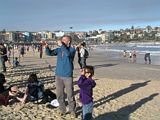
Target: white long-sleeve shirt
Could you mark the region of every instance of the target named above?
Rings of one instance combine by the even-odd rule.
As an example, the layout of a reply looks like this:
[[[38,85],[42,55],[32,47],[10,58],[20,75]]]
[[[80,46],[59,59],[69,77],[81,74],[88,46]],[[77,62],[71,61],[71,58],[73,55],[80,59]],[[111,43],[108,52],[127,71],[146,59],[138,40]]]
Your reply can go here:
[[[80,50],[80,57],[84,57],[85,51],[84,47],[83,49],[82,47]]]

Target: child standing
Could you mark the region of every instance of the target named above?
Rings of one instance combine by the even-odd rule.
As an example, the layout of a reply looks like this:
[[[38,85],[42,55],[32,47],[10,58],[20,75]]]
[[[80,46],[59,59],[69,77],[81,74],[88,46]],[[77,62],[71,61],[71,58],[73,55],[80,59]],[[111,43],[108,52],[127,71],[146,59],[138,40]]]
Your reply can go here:
[[[80,89],[80,100],[82,103],[82,114],[83,120],[92,120],[93,118],[92,119],[93,103],[93,96],[92,98],[93,93],[93,89],[96,85],[95,81],[92,78],[94,74],[94,70],[93,66],[86,66],[86,67],[82,69],[81,74],[81,75],[78,81],[78,85]]]

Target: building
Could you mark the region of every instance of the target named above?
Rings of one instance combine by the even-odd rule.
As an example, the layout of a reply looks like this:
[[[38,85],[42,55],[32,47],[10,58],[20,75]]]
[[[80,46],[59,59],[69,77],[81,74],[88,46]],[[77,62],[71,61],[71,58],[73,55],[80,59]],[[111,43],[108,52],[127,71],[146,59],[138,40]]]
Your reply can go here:
[[[13,32],[6,32],[5,35],[5,41],[7,41],[11,42],[12,40],[12,42],[15,41],[15,33]]]
[[[56,37],[62,37],[65,33],[66,32],[60,31],[56,31],[54,32]]]

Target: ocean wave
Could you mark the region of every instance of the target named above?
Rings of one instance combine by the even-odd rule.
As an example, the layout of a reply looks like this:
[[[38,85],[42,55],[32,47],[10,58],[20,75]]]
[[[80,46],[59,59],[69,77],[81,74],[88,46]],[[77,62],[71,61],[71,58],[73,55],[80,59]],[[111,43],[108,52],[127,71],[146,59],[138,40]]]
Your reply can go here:
[[[151,53],[149,54],[156,56],[160,56],[160,51],[139,51],[139,54]]]
[[[135,51],[139,54],[151,53],[151,55],[160,56],[160,51],[155,51],[143,50],[139,51],[141,50],[137,50]],[[106,49],[100,48],[94,48],[95,50],[105,52],[105,51],[116,52],[123,52],[125,50],[115,49],[110,49],[104,48]],[[127,52],[133,51],[131,50],[127,50]]]
[[[146,46],[138,45],[135,47],[146,48],[160,48],[160,46],[156,46],[154,45]]]

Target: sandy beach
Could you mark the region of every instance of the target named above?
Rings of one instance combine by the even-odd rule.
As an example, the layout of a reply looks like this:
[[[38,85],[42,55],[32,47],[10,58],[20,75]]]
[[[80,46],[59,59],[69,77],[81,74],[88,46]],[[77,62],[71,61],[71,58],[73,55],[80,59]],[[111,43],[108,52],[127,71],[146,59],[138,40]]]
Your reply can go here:
[[[132,63],[125,60],[114,60],[110,59],[101,52],[94,51],[90,51],[90,56],[87,60],[87,64],[95,66],[95,74],[94,79],[97,85],[94,89],[94,108],[93,115],[95,120],[160,120],[160,94],[160,86],[159,88],[160,80],[160,73],[159,75],[160,66],[153,65]],[[47,104],[35,104],[30,102],[25,104],[18,103],[14,103],[13,105],[4,106],[0,106],[0,120],[81,120],[81,104],[78,100],[79,96],[79,89],[77,85],[77,81],[80,74],[76,56],[74,63],[75,67],[74,74],[74,88],[77,107],[77,118],[73,119],[68,115],[64,117],[58,116],[57,112],[57,108],[51,109],[46,107]],[[43,55],[43,59],[39,59],[39,55],[36,51],[35,53],[30,51],[26,54],[25,59],[21,59],[20,62],[21,66],[13,69],[8,69],[6,76],[7,81],[7,85],[18,85],[21,91],[23,91],[25,87],[27,79],[30,73],[36,72],[39,79],[45,83],[45,88],[48,88],[55,92],[54,72],[56,60],[56,57],[50,57]]]

